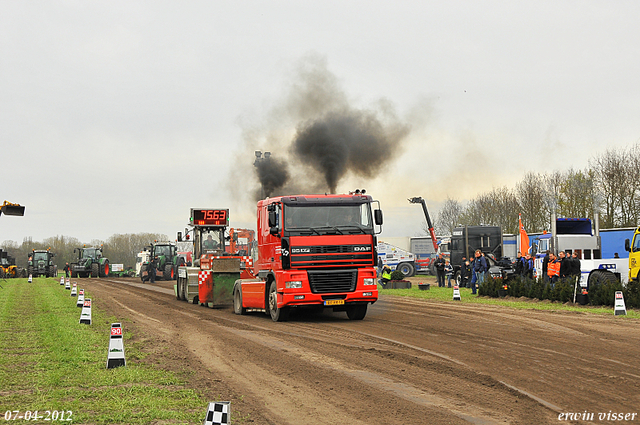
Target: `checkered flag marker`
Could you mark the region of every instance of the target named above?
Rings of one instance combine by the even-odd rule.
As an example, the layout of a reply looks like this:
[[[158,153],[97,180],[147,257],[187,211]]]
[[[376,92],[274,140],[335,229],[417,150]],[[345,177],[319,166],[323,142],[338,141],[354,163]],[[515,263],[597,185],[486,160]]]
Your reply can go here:
[[[208,408],[205,420],[203,425],[226,425],[230,424],[229,418],[230,416],[230,402],[210,402]]]

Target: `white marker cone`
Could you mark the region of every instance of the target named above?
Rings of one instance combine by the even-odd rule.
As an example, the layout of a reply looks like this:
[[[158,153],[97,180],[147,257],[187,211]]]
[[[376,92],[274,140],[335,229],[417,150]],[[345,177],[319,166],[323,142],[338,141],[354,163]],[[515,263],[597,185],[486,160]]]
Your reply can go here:
[[[74,282],[71,289],[71,294],[69,294],[73,297],[77,296],[77,283]]]
[[[32,283],[32,276],[33,275],[29,274],[28,281],[28,283]]]
[[[79,289],[79,292],[76,305],[78,306],[76,307],[83,307],[84,303],[84,291],[83,289]]]
[[[83,306],[79,322],[81,324],[86,324],[91,325],[92,323],[91,312],[91,300],[90,298],[86,298],[83,303]]]
[[[621,291],[617,291],[616,290],[615,295],[614,315],[625,315],[627,314],[623,296],[623,294]]]
[[[107,363],[106,368],[108,369],[122,366],[126,366],[126,362],[125,358],[123,342],[123,335],[121,325],[120,323],[113,323],[111,326],[111,333],[109,342],[109,346]]]
[[[461,297],[459,287],[460,286],[456,285],[454,286],[453,295],[453,300],[456,300],[461,301]]]

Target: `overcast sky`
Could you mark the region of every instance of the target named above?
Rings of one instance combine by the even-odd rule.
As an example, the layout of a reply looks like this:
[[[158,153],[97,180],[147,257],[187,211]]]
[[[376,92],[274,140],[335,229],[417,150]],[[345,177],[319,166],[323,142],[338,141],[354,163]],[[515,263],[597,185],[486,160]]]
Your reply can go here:
[[[255,227],[253,150],[262,149],[284,158],[300,120],[311,118],[292,100],[311,75],[319,75],[319,91],[329,81],[332,92],[353,110],[387,112],[409,130],[386,165],[373,176],[349,174],[338,182],[338,193],[363,187],[380,202],[385,214],[384,236],[413,236],[421,232],[422,208],[408,203],[407,197],[424,196],[434,217],[447,196],[463,202],[494,187],[513,186],[526,173],[585,168],[590,158],[610,148],[627,148],[640,139],[640,1],[372,1],[115,1],[0,1],[0,141],[2,160],[2,199],[26,206],[25,217],[0,216],[0,241],[66,235],[88,242],[118,233],[158,232],[172,237],[187,224],[190,207],[229,208],[232,227]]]

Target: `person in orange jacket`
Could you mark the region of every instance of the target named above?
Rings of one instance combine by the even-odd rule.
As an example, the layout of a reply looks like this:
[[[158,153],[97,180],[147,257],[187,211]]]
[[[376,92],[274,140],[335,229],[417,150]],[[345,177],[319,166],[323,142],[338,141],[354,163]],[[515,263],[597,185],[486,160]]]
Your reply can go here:
[[[552,286],[555,284],[559,277],[560,273],[561,262],[557,260],[556,254],[550,252],[549,257],[549,262],[547,268],[547,274],[551,282]]]

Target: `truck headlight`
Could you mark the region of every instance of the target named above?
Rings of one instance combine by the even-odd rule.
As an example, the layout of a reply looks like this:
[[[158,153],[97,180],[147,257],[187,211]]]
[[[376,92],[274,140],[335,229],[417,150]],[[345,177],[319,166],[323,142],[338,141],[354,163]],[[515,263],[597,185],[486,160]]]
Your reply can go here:
[[[302,281],[286,281],[285,283],[285,287],[288,288],[297,289],[302,288]]]
[[[371,278],[364,278],[363,281],[363,285],[367,286],[370,285],[376,285],[375,279]]]

